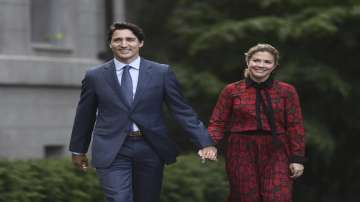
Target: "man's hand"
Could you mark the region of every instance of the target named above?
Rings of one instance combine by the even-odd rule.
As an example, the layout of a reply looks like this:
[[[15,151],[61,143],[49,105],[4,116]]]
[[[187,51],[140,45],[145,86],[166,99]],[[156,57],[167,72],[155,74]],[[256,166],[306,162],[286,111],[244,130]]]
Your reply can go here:
[[[291,170],[291,176],[289,177],[293,178],[297,178],[301,176],[303,174],[304,170],[304,165],[297,163],[291,163],[289,166],[290,172]]]
[[[202,148],[202,149],[198,151],[198,154],[204,162],[206,159],[213,160],[217,160],[217,151],[216,147],[212,146],[207,146],[209,147]]]
[[[82,171],[87,171],[88,167],[88,160],[86,154],[72,154],[72,161],[73,165]]]

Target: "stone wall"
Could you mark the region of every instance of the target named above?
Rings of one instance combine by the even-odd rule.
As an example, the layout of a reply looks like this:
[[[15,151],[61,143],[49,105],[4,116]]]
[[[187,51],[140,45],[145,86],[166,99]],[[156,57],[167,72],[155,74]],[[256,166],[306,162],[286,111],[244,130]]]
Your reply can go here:
[[[107,49],[106,40],[105,1],[86,0],[0,0],[0,158],[11,159],[19,159],[53,157],[68,155],[68,145],[76,107],[79,97],[81,81],[85,70],[102,62],[98,58],[99,53]],[[62,26],[53,38],[44,38],[44,42],[34,41],[34,34],[53,31],[59,28],[54,27],[58,22]],[[118,21],[123,15],[123,1],[116,1],[114,12]],[[40,14],[43,4],[47,4],[45,10],[52,6],[54,10],[50,16]],[[34,30],[36,26],[47,30]],[[39,24],[39,18],[43,24]]]

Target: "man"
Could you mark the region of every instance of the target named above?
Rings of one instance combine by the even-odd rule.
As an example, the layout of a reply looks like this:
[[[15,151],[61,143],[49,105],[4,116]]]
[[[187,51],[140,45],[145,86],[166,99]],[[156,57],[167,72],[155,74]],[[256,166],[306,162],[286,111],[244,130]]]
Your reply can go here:
[[[216,156],[216,150],[201,121],[200,122],[190,106],[185,102],[174,74],[168,65],[160,64],[140,57],[139,52],[144,43],[144,34],[141,28],[131,23],[114,23],[110,28],[108,37],[109,45],[114,55],[114,59],[88,71],[83,79],[81,94],[76,113],[70,144],[73,164],[85,172],[88,166],[86,154],[92,137],[92,164],[95,168],[108,202],[159,202],[164,163],[169,164],[175,162],[177,154],[176,146],[168,136],[162,114],[162,105],[166,103],[176,120],[189,135],[192,141],[200,148],[199,155],[204,159],[214,160]]]

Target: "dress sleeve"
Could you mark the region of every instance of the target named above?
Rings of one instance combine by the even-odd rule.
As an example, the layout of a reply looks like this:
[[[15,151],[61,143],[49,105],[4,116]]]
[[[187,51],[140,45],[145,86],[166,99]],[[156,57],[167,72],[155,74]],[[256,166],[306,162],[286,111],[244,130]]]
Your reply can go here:
[[[303,123],[303,119],[301,111],[301,108],[298,95],[294,87],[291,87],[287,93],[286,99],[287,99],[285,108],[286,114],[286,132],[289,138],[290,159],[290,163],[304,163],[306,159],[305,158],[305,137]]]
[[[229,84],[228,86],[223,89],[219,96],[216,104],[213,110],[212,115],[209,122],[208,131],[209,134],[215,143],[219,143],[219,142],[224,136],[224,134],[225,128],[228,123],[229,122],[232,109],[232,103],[231,89]]]

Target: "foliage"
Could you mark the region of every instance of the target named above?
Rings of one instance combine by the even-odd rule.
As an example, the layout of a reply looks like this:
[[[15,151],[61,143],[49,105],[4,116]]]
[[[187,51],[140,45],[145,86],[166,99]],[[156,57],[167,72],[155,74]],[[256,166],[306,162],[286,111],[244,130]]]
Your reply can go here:
[[[161,201],[166,202],[204,202],[208,201],[217,202],[223,202],[227,195],[228,191],[228,187],[225,174],[223,162],[222,160],[218,162],[207,162],[204,164],[200,163],[199,157],[192,155],[188,155],[178,158],[178,163],[168,166],[165,170],[164,183],[161,197]]]
[[[0,161],[0,201],[13,202],[95,202],[99,202],[103,200],[103,196],[94,172],[83,173],[76,171],[68,160],[33,160],[29,161]]]
[[[97,177],[93,169],[86,173],[74,169],[70,161],[66,160],[40,160],[18,161],[0,161],[0,202],[100,202],[105,200]],[[164,180],[161,197],[161,202],[181,202],[185,201],[190,202],[203,202],[210,201],[219,202],[223,201],[227,193],[227,184],[222,161],[216,163],[212,162],[201,164],[198,157],[194,155],[187,155],[179,158],[177,163],[165,168],[164,176]]]

